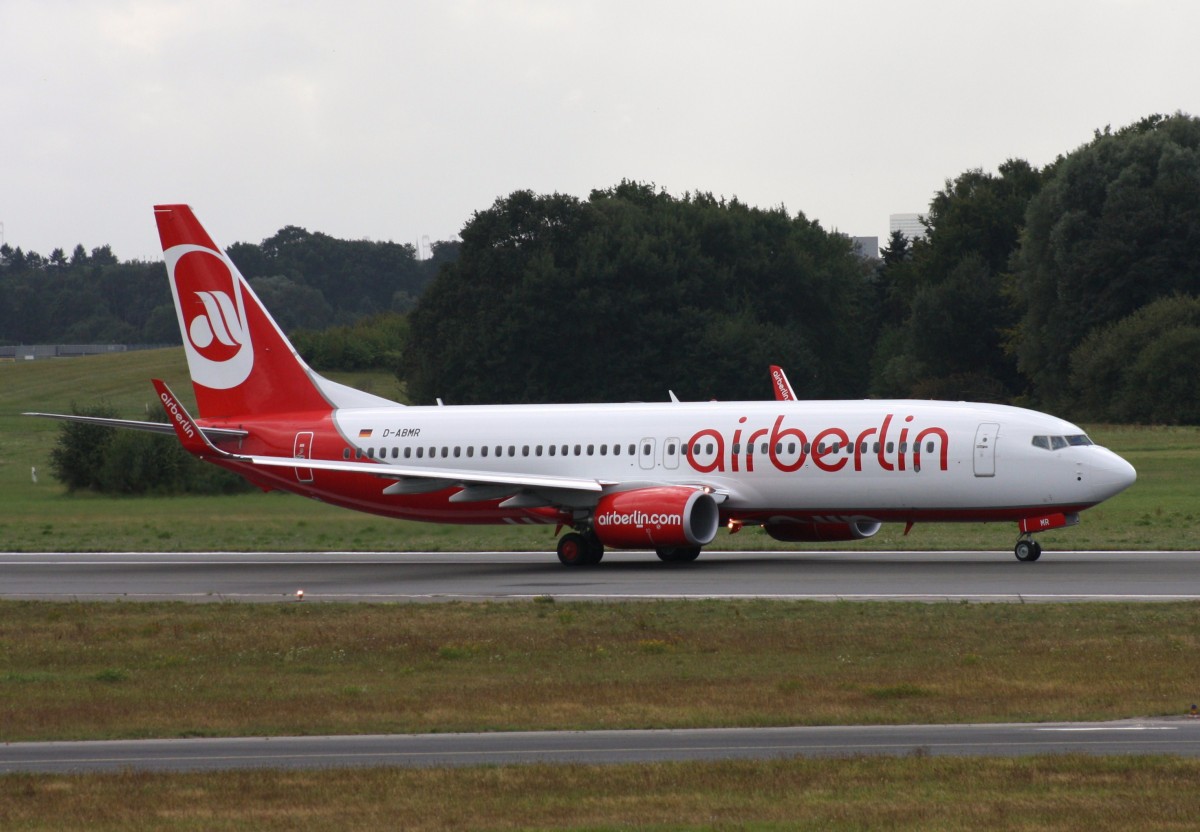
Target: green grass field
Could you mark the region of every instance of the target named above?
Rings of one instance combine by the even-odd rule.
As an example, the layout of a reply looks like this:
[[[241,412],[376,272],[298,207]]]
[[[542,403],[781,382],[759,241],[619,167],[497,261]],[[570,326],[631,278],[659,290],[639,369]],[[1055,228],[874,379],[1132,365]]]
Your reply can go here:
[[[163,377],[190,407],[191,391],[181,348],[119,355],[0,365],[0,550],[20,551],[353,550],[365,551],[554,550],[553,528],[459,527],[395,521],[337,509],[289,495],[257,493],[227,497],[118,498],[87,494],[69,495],[49,475],[49,453],[56,440],[59,423],[19,416],[24,411],[66,412],[72,404],[107,403],[129,418],[141,418],[158,406],[148,379]],[[1125,456],[1140,472],[1135,487],[1084,515],[1080,526],[1040,536],[1047,549],[1187,549],[1197,547],[1200,534],[1200,428],[1090,426],[1092,437]],[[931,524],[919,526],[906,538],[901,525],[888,525],[872,540],[840,545],[848,550],[909,549],[1009,550],[1017,534],[1013,524]],[[734,535],[720,534],[711,549],[803,549],[803,544],[780,544],[753,528]],[[338,374],[336,379],[392,399],[404,395],[397,381],[386,373]],[[30,481],[33,466],[39,470],[39,483]]]

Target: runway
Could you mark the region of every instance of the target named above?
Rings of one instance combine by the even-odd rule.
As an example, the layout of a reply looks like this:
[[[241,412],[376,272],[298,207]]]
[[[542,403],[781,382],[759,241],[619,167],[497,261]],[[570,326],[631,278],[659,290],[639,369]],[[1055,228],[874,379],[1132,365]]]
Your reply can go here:
[[[707,552],[693,564],[663,564],[652,553],[612,552],[596,567],[563,568],[551,552],[411,553],[0,553],[0,598],[78,600],[292,601],[302,589],[305,601],[406,602],[526,600],[547,595],[561,601],[605,601],[667,599],[734,599],[1021,602],[1146,601],[1200,600],[1200,552],[1048,552],[1037,563],[1019,563],[1010,552]]]
[[[1040,724],[822,727],[633,731],[561,732],[151,740],[92,742],[19,743],[0,745],[0,772],[96,772],[128,770],[170,772],[265,768],[280,769],[311,769],[380,766],[418,767],[550,763],[596,764],[807,757],[824,758],[858,755],[1015,756],[1038,754],[1167,754],[1200,757],[1200,721],[1183,719],[1097,723],[1050,723]]]

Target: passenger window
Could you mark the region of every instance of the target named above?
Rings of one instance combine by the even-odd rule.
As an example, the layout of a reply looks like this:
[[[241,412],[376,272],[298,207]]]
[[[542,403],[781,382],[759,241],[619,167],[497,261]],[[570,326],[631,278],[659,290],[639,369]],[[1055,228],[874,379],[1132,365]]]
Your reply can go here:
[[[416,455],[418,459],[419,459],[423,458],[424,450],[421,446],[416,449]]]
[[[467,449],[467,457],[472,458],[474,455],[474,450],[473,446],[468,446]]]
[[[404,459],[411,459],[412,450],[411,446],[404,449]]]
[[[631,455],[635,455],[635,446],[632,442],[628,446],[628,454]]]
[[[613,449],[613,456],[620,456],[621,449],[619,444],[614,444]],[[686,453],[686,445],[683,452]]]
[[[368,448],[367,451],[367,455],[368,459],[374,459],[374,448]]]
[[[543,455],[543,445],[539,445],[535,447],[535,455],[539,457]]]
[[[675,447],[674,443],[670,443],[667,447],[667,452],[668,456],[675,456]]]
[[[600,447],[600,456],[607,456],[607,448],[608,448],[607,444],[602,444]]]
[[[458,459],[461,455],[461,446],[455,446],[454,451],[454,457]]]
[[[642,455],[649,455],[651,452],[651,445],[647,443],[643,445]]]
[[[552,445],[548,446],[549,456],[556,456],[557,446]]]
[[[348,461],[351,457],[351,452],[350,448],[345,448],[343,454],[343,458]]]
[[[590,444],[587,447],[587,455],[590,456],[594,455],[594,445]]]
[[[515,458],[516,452],[515,446],[508,446],[508,455]]]
[[[522,457],[529,457],[530,448],[528,445],[522,446]]]
[[[399,456],[399,446],[393,446],[391,455],[393,459],[397,459]]]

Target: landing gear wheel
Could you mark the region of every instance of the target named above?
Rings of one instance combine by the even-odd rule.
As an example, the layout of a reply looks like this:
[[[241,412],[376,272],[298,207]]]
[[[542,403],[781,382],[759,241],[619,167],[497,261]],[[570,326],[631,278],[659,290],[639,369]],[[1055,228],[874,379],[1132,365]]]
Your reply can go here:
[[[579,533],[571,532],[562,536],[558,542],[557,549],[558,558],[563,565],[570,566],[579,566],[587,563],[588,549],[586,539]]]
[[[558,557],[561,563],[568,566],[582,566],[599,564],[605,551],[603,545],[593,532],[582,533],[571,532],[562,536],[558,542],[557,551]]]
[[[1042,553],[1042,549],[1039,543],[1031,539],[1022,539],[1017,542],[1014,548],[1014,552],[1017,559],[1022,562],[1033,562],[1038,560]]]
[[[585,565],[596,565],[602,560],[604,553],[604,545],[594,531],[589,531],[582,534],[587,549]]]
[[[696,546],[692,547],[657,547],[655,551],[657,555],[662,561],[670,563],[682,563],[695,561],[701,553],[701,547]]]

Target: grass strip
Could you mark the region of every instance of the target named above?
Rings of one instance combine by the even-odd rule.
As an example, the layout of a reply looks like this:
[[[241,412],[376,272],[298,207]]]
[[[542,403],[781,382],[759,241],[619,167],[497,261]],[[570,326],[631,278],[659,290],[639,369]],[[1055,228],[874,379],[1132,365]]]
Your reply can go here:
[[[681,830],[685,829],[966,830],[998,828],[1028,830],[1193,829],[1199,805],[1193,785],[1200,776],[1200,761],[1157,757],[1057,757],[980,760],[920,757],[602,766],[527,766],[416,770],[372,769],[317,772],[235,772],[212,774],[0,775],[0,826],[9,830],[289,829],[294,830],[396,829],[414,830],[623,829]]]
[[[539,602],[426,605],[111,603],[0,602],[0,740],[28,740],[345,733],[1094,720],[1183,713],[1200,695],[1200,604],[985,605],[782,602],[663,602],[567,605]]]

